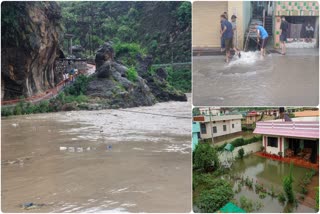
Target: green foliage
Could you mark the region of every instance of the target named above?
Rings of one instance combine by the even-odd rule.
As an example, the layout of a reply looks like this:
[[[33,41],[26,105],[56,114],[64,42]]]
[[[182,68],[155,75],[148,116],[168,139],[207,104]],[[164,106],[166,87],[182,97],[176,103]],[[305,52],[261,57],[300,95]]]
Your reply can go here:
[[[278,194],[278,199],[280,203],[284,203],[286,200],[285,194],[282,192]]]
[[[135,43],[123,43],[119,42],[114,45],[114,47],[115,53],[117,58],[123,63],[127,66],[136,66],[136,59],[137,55],[145,56],[146,54],[146,49],[142,48],[139,44]]]
[[[243,146],[249,144],[261,141],[262,140],[262,136],[261,135],[257,135],[247,139],[242,138],[238,138],[230,142],[229,143],[233,145],[235,147]],[[226,143],[222,145],[217,147],[218,152],[219,151],[222,151],[226,145],[227,143],[226,141]]]
[[[208,144],[201,144],[199,143],[196,147],[194,151],[193,157],[193,163],[195,168],[203,170],[206,172],[216,170],[219,168],[220,164],[217,152],[213,147]]]
[[[7,107],[1,107],[1,116],[5,117],[13,115],[13,112],[11,108]]]
[[[127,79],[131,81],[132,82],[133,82],[137,81],[138,75],[138,74],[135,68],[134,67],[130,67],[127,71]]]
[[[240,159],[242,159],[244,155],[244,153],[245,153],[243,148],[242,148],[238,150],[238,155]]]
[[[88,84],[89,84],[90,79],[91,78],[86,76],[81,74],[81,75],[78,76],[75,81],[71,86],[69,86],[64,90],[67,95],[73,95],[78,96],[86,93]]]
[[[184,26],[186,26],[190,25],[191,15],[191,3],[186,1],[187,2],[183,2],[179,7],[177,11],[178,19],[180,24]]]
[[[241,196],[239,201],[240,203],[240,207],[244,210],[249,213],[251,212],[258,211],[263,207],[263,204],[259,201],[254,201],[247,198],[245,196]]]
[[[200,115],[200,111],[199,108],[195,107],[194,107],[192,111],[192,115],[195,116],[196,116]]]
[[[294,203],[295,199],[292,185],[293,181],[292,170],[293,172],[293,165],[291,162],[290,167],[290,171],[289,175],[285,176],[283,179],[283,188],[286,195],[287,199],[289,203]]]
[[[196,200],[195,203],[199,209],[203,212],[212,213],[217,211],[221,208],[233,198],[234,194],[231,186],[226,180],[220,179],[214,179],[216,180],[212,180],[209,186],[207,186],[207,189],[201,192],[199,196]]]
[[[174,69],[171,67],[166,67],[166,70],[168,74],[168,79],[167,79],[170,85],[172,85],[175,89],[180,90],[185,93],[190,92],[191,92],[191,86],[192,88],[191,79],[191,69]]]

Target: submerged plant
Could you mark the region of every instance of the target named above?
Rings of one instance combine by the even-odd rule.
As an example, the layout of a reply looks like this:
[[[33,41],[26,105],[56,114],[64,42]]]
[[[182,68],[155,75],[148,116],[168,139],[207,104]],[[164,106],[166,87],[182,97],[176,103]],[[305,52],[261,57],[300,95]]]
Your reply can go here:
[[[284,177],[283,180],[283,188],[286,195],[287,199],[289,203],[294,203],[295,199],[292,185],[293,181],[292,171],[293,169],[293,165],[291,161],[290,167],[290,171],[289,175]]]
[[[278,194],[278,200],[280,203],[284,203],[286,201],[285,194],[282,192]]]

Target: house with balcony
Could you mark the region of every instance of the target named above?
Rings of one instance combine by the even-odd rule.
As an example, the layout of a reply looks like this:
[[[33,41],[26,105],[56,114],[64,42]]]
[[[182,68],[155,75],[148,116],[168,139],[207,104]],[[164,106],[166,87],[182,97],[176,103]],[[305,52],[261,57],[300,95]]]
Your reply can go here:
[[[195,122],[199,122],[200,126],[200,138],[203,139],[211,139],[213,136],[213,139],[217,139],[218,137],[235,134],[236,133],[241,132],[241,122],[242,116],[243,115],[240,114],[236,115],[224,115],[218,116],[202,115],[193,117],[193,121]]]
[[[263,135],[262,147],[264,145],[264,152],[268,154],[282,156],[280,157],[294,158],[298,160],[314,163],[318,163],[319,149],[319,122],[314,118],[313,120],[305,121],[300,118],[293,118],[296,120],[283,122],[283,120],[278,120],[258,122],[256,123],[256,127],[253,133]]]

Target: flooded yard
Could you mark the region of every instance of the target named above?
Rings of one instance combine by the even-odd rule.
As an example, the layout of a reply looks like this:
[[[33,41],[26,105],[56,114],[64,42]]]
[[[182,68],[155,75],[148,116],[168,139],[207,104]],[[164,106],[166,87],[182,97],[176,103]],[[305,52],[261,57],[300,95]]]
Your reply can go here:
[[[288,49],[287,56],[282,56],[276,53],[272,53],[263,58],[260,57],[259,52],[243,52],[241,59],[234,57],[228,65],[224,61],[224,56],[209,56],[193,57],[193,101],[195,106],[271,106],[288,105],[318,106],[318,101],[319,92],[319,60],[318,49]]]
[[[241,196],[243,196],[252,200],[260,202],[262,205],[261,209],[257,211],[262,213],[269,212],[290,212],[306,213],[304,212],[314,213],[314,204],[299,203],[297,207],[283,204],[278,201],[277,197],[267,194],[261,198],[256,192],[255,184],[257,182],[269,191],[273,190],[277,194],[283,191],[283,184],[282,186],[283,177],[289,175],[290,168],[290,164],[259,157],[254,155],[250,155],[240,160],[235,161],[229,174],[223,177],[230,180],[234,183],[233,189],[236,190],[241,186],[235,195],[235,198],[238,202]],[[299,182],[310,169],[294,166],[293,171],[293,179],[294,177],[293,189],[298,199],[299,186]],[[245,185],[240,185],[240,176],[253,182],[253,189]],[[312,201],[312,198],[306,198],[305,201]],[[318,182],[314,187],[319,186]]]
[[[154,212],[189,212],[191,208],[191,171],[190,116],[191,106],[190,102],[177,102],[159,103],[154,106],[117,110],[82,111],[32,115],[2,118],[2,160],[2,212]],[[42,205],[30,210],[22,209],[19,205],[30,202]]]

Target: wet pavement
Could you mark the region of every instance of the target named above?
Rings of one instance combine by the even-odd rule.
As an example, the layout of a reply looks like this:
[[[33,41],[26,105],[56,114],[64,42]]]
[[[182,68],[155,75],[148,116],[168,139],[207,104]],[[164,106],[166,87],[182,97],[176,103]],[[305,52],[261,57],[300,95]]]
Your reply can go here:
[[[193,57],[193,105],[198,106],[317,106],[319,102],[319,58],[318,49],[288,49],[287,55],[283,56],[276,53],[272,53],[263,58],[260,57],[259,52],[243,52],[240,59],[235,56],[229,64],[225,64],[223,56],[207,56]]]
[[[191,148],[190,137],[191,130],[190,123],[191,102],[169,102],[159,103],[154,106],[115,110],[61,112],[57,113],[19,116],[2,119],[2,156],[1,160],[2,168],[2,212],[9,212],[156,212],[191,212]],[[20,205],[29,202],[44,205],[28,210],[22,209]]]

